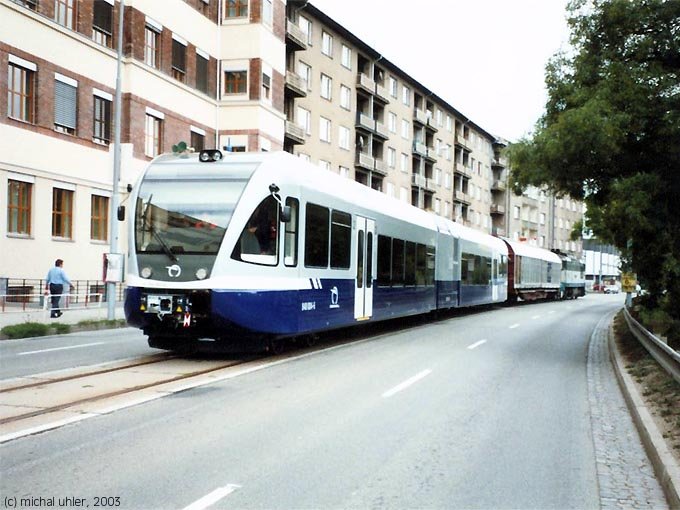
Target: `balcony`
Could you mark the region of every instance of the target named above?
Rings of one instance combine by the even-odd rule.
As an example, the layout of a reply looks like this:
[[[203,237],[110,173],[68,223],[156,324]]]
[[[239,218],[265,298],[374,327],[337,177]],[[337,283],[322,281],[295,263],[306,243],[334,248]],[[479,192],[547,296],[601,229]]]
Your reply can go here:
[[[367,154],[360,152],[356,154],[355,166],[371,171],[375,169],[375,159],[371,156]]]
[[[373,118],[366,114],[358,111],[356,122],[356,128],[361,128],[368,131],[372,133],[375,131],[375,125],[376,121]]]
[[[418,187],[422,188],[426,188],[426,179],[424,175],[414,173],[413,175],[412,173],[412,185]]]
[[[425,189],[425,190],[433,193],[437,191],[438,186],[434,178],[426,178]]]
[[[506,189],[506,184],[504,181],[500,180],[494,180],[491,186],[491,190],[494,191],[505,191]]]
[[[388,128],[382,123],[376,120],[375,125],[375,132],[376,136],[381,138],[385,140],[389,139],[389,135]]]
[[[415,110],[414,108],[414,117],[413,115],[414,122],[416,122],[424,126],[427,125],[427,119],[426,112],[422,110],[416,108]]]
[[[503,205],[497,204],[491,204],[490,209],[490,214],[493,215],[504,215],[505,213],[505,208]]]
[[[381,159],[377,158],[375,158],[375,160],[374,171],[379,174],[385,177],[388,173],[387,165],[385,161]]]
[[[454,173],[461,175],[464,177],[469,178],[472,176],[472,172],[471,172],[470,168],[465,166],[461,163],[456,162],[454,166]]]
[[[455,138],[455,145],[467,152],[471,152],[472,150],[469,140],[465,138],[461,135],[457,134]]]
[[[505,163],[500,161],[498,158],[493,158],[491,166],[495,169],[502,169],[506,168],[506,164]]]
[[[506,230],[503,228],[494,226],[492,229],[492,234],[499,237],[505,237],[506,235]]]
[[[427,122],[425,126],[426,128],[427,129],[433,133],[436,133],[439,129],[435,126],[435,122],[433,116],[429,110],[426,114]]]
[[[296,73],[287,70],[285,78],[285,82],[286,90],[290,91],[294,97],[306,97],[307,93],[307,85],[305,80]]]
[[[300,144],[305,144],[305,133],[304,129],[295,123],[289,120],[285,120],[285,137],[291,140],[295,143]]]
[[[414,141],[413,144],[412,150],[413,154],[426,158],[427,156],[427,147],[424,143],[416,141]]]
[[[456,190],[454,192],[454,202],[457,202],[469,205],[471,203],[468,195],[462,191]]]
[[[390,100],[389,99],[389,95],[386,88],[380,84],[376,84],[375,93],[375,99],[385,105],[389,104]]]
[[[363,73],[359,73],[357,77],[357,87],[371,94],[374,94],[376,89],[376,82],[367,75]]]
[[[435,147],[427,146],[427,150],[426,159],[434,164],[437,160],[437,156],[438,158],[437,151],[433,148]]]
[[[292,21],[287,19],[286,22],[286,41],[294,51],[301,51],[307,49],[306,35],[298,25]]]

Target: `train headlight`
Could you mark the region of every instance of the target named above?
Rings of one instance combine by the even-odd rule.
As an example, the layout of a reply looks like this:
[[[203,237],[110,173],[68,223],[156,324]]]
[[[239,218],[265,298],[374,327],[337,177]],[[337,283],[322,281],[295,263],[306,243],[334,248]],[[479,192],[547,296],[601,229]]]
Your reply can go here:
[[[146,278],[150,278],[153,272],[151,268],[147,266],[148,267],[143,267],[141,271],[140,272],[141,277]]]
[[[200,268],[196,270],[195,275],[197,279],[202,280],[206,278],[208,274],[208,273],[207,269],[203,268]]]
[[[202,150],[199,154],[199,160],[202,162],[216,162],[221,160],[223,156],[219,150]]]

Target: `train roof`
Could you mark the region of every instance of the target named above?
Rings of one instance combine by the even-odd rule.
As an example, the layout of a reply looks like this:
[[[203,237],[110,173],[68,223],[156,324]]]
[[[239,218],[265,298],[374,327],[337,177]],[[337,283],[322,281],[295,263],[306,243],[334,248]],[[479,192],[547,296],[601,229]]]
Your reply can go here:
[[[503,239],[510,247],[516,255],[524,256],[547,261],[561,264],[562,260],[558,255],[548,250],[520,242],[513,241],[503,238]]]

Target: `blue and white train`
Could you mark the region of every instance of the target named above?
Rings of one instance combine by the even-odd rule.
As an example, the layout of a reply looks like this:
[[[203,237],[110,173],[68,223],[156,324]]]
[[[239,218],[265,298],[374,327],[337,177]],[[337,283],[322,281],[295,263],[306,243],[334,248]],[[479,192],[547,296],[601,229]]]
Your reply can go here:
[[[162,155],[151,162],[132,190],[125,309],[128,322],[143,329],[152,347],[186,351],[207,340],[215,347],[261,350],[277,346],[282,339],[310,335],[335,328],[446,309],[506,302],[508,298],[508,243],[436,216],[306,162],[287,153],[247,153],[222,155],[219,151],[203,151],[199,154]]]

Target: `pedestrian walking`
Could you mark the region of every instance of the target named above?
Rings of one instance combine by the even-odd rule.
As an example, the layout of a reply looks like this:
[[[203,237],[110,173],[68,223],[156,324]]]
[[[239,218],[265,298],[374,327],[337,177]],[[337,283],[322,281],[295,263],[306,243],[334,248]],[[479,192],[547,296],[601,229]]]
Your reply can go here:
[[[60,300],[64,291],[65,285],[69,284],[69,290],[73,288],[70,280],[63,269],[63,260],[58,258],[55,262],[55,266],[48,271],[46,279],[46,295],[49,291],[51,298],[50,318],[59,318],[62,314],[59,307]]]

